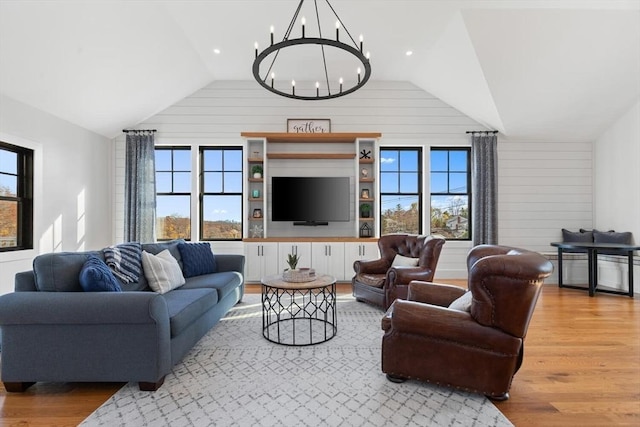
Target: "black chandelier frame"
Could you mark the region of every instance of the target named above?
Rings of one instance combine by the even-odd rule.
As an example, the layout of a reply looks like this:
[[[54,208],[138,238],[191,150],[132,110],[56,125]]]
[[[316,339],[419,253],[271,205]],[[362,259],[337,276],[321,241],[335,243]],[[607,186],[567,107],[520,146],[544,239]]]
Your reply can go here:
[[[273,31],[271,35],[271,45],[259,53],[256,45],[254,62],[252,68],[253,76],[261,86],[271,92],[284,97],[301,100],[324,100],[336,98],[352,93],[364,86],[371,77],[371,65],[368,55],[363,54],[361,38],[359,47],[329,2],[325,0],[327,4],[335,16],[340,25],[345,31],[354,46],[339,41],[339,29],[336,28],[336,40],[323,38],[317,4],[317,0],[314,0],[319,37],[305,37],[304,23],[302,29],[302,37],[293,39],[289,37],[305,0],[301,0],[288,27],[282,41],[277,43],[273,43]],[[327,94],[322,96],[317,86],[315,96],[295,94],[295,84],[291,88],[291,93],[275,88],[273,76],[269,84],[267,82],[280,51],[286,48],[301,45],[317,45],[321,47]],[[344,50],[359,60],[362,64],[364,72],[362,76],[358,73],[357,83],[351,87],[343,88],[343,82],[339,82],[339,90],[332,93],[329,79],[324,46]],[[260,77],[260,64],[275,52],[274,57],[264,77]]]

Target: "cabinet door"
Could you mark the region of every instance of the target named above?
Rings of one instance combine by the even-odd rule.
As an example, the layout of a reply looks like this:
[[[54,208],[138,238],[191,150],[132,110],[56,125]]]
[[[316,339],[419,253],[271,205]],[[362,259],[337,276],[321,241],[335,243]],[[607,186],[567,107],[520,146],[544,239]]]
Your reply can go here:
[[[334,276],[336,280],[341,281],[345,279],[344,273],[345,269],[344,264],[345,260],[344,253],[344,243],[338,242],[312,242],[312,267],[316,270],[316,274],[328,274]]]
[[[278,272],[281,272],[291,267],[287,264],[288,254],[296,254],[300,257],[296,268],[301,268],[305,267],[309,269],[312,265],[311,248],[311,242],[282,242],[278,244],[278,259],[276,263],[278,267]]]
[[[245,254],[246,258],[245,267],[245,280],[248,282],[260,282],[262,277],[270,275],[278,274],[277,262],[278,254],[278,247],[277,243],[272,243],[268,242],[262,243],[250,242],[245,244]]]
[[[350,280],[354,276],[353,263],[357,260],[363,260],[365,259],[370,260],[380,258],[377,242],[368,242],[364,243],[356,242],[345,243],[345,257],[344,272],[345,278]]]

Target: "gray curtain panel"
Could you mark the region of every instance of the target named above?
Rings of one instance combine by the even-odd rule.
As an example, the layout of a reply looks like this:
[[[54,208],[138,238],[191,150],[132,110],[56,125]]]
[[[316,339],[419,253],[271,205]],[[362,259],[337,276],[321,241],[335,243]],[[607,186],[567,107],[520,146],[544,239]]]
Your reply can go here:
[[[145,131],[129,131],[126,136],[125,200],[124,237],[127,242],[155,242],[156,203],[155,158],[154,133]]]
[[[492,133],[477,133],[473,132],[471,137],[472,147],[472,221],[473,245],[486,244],[498,244],[497,192],[497,136]]]

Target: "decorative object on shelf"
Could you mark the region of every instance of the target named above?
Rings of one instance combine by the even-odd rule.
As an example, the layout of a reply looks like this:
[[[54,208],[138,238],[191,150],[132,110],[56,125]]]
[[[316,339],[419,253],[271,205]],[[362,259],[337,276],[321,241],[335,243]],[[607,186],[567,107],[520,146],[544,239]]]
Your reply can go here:
[[[368,150],[364,149],[360,152],[360,159],[370,159],[371,151],[372,150]]]
[[[360,212],[361,218],[369,218],[370,216],[371,205],[368,203],[362,203],[360,206]]]
[[[371,237],[373,236],[372,229],[369,225],[369,223],[365,222],[360,228],[360,237]]]
[[[363,35],[359,36],[359,44],[355,41],[329,1],[325,0],[326,6],[316,0],[303,10],[304,0],[301,0],[285,33],[281,42],[274,43],[274,26],[270,30],[270,45],[259,53],[259,43],[255,42],[255,58],[252,68],[253,76],[262,87],[278,95],[294,99],[307,100],[320,100],[340,97],[360,89],[369,79],[371,75],[370,54],[363,52]],[[276,72],[283,75],[292,75],[300,81],[311,81],[317,79],[316,75],[323,75],[324,79],[321,86],[320,80],[316,80],[315,87],[296,91],[296,84],[294,79],[290,84],[275,80]],[[317,28],[310,28],[313,33],[309,38],[305,31],[306,18],[303,14],[300,20],[301,37],[295,39],[292,33],[301,10],[316,16]],[[320,19],[319,6],[324,16],[335,15],[335,39],[323,38]],[[283,59],[277,64],[286,66],[287,60],[294,62],[294,70],[303,69],[305,64],[324,64],[317,70],[309,69],[306,75],[297,75],[292,71],[276,67],[276,60],[279,56]],[[317,49],[317,62],[313,56],[309,60],[295,61],[294,54],[299,54],[300,50],[291,47]],[[350,54],[349,59],[353,59],[353,64],[343,65],[344,52]],[[346,35],[345,39],[350,39],[351,43],[340,42],[341,27]],[[266,59],[265,65],[261,70],[261,65]]]
[[[331,133],[331,119],[287,119],[287,133]]]
[[[260,152],[258,151],[253,151],[253,158],[258,159],[260,158]]]
[[[252,198],[256,199],[259,198],[260,198],[260,190],[256,189],[252,191]]]
[[[262,218],[262,210],[259,208],[257,208],[253,210],[253,218]]]
[[[368,169],[366,168],[362,168],[361,171],[361,177],[363,178],[367,178],[369,173]]]
[[[363,199],[369,199],[370,197],[369,189],[362,189],[361,192],[360,198]]]
[[[253,165],[251,170],[252,172],[252,176],[257,179],[262,178],[263,169],[262,165]]]
[[[263,236],[263,226],[260,224],[254,224],[251,228],[250,233],[251,231],[251,237],[254,238],[262,238]]]

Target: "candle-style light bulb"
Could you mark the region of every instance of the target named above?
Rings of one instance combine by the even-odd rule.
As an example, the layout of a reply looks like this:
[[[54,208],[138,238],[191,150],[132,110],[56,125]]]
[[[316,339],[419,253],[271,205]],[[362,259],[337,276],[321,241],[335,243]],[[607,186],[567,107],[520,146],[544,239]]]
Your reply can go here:
[[[255,53],[256,59],[258,55],[258,50],[259,46],[257,41],[254,43]]]
[[[359,36],[360,48],[361,53],[363,49],[363,36],[362,34]]]
[[[305,30],[306,18],[304,17],[301,18],[302,30],[302,37],[305,38]]]
[[[358,83],[360,83],[361,79],[361,69],[359,66],[357,69],[357,73]]]
[[[339,41],[339,35],[340,21],[336,21],[336,41]]]
[[[316,82],[316,96],[319,97],[319,82]]]
[[[272,24],[270,27],[270,37],[271,45],[273,45],[274,41],[274,27]]]
[[[367,51],[365,57],[368,59],[370,59],[370,53],[371,52]]]
[[[343,79],[342,76],[339,80],[340,90],[340,92],[342,92],[343,86]]]
[[[273,71],[271,74],[271,85],[272,89],[274,86],[274,82],[275,74]]]
[[[292,83],[292,94],[295,95],[295,80],[292,80],[291,85]]]

